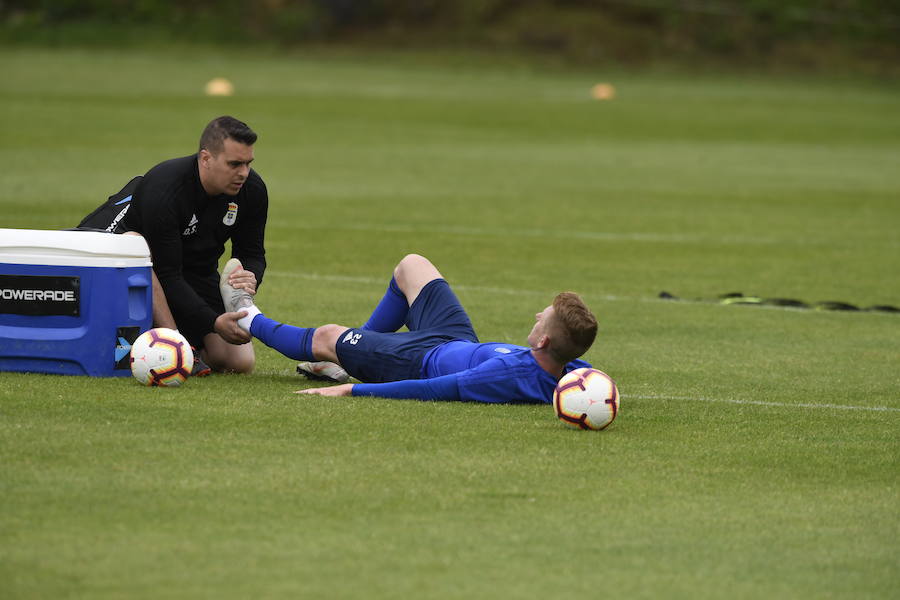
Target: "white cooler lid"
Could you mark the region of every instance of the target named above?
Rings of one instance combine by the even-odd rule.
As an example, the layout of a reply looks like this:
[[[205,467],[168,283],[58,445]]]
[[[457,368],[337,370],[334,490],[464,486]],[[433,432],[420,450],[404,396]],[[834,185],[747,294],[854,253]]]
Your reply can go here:
[[[141,236],[113,234],[103,232],[5,229],[0,228],[0,263],[65,266],[112,267],[134,267],[151,266],[150,252],[145,240]]]

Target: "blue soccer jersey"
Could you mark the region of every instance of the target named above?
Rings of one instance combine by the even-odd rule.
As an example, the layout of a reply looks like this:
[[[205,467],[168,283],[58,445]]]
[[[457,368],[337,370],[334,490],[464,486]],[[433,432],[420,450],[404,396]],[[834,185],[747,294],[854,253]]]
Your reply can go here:
[[[422,364],[421,379],[373,384],[355,384],[352,392],[354,396],[378,396],[382,397],[473,401],[489,403],[551,403],[557,380],[538,365],[529,348],[505,343],[478,343],[467,341],[450,341],[439,345],[428,352]],[[590,367],[590,363],[580,360],[574,360],[566,365],[566,372],[583,367]]]

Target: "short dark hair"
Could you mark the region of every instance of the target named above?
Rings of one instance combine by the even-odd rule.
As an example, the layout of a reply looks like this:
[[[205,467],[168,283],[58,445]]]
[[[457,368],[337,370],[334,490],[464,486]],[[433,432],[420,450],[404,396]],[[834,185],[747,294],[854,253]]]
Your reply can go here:
[[[596,318],[578,295],[572,292],[563,292],[556,297],[552,304],[554,312],[550,325],[550,341],[549,352],[559,363],[566,363],[584,354],[591,346],[596,336],[598,325]]]
[[[231,139],[248,146],[253,145],[257,139],[257,134],[245,123],[231,116],[221,116],[211,121],[206,127],[201,135],[199,146],[200,151],[204,149],[213,154],[218,154],[224,149],[224,139]]]

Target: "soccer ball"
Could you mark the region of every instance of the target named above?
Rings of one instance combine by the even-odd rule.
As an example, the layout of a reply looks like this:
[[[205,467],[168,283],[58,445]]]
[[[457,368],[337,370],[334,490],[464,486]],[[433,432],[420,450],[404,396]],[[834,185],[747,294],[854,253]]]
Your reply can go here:
[[[143,333],[133,343],[130,354],[132,374],[139,383],[149,386],[180,386],[190,375],[194,361],[193,352],[189,343],[180,332],[166,328],[154,328]]]
[[[597,430],[605,429],[616,417],[619,407],[619,395],[615,382],[603,372],[592,368],[580,368],[572,371],[562,377],[554,390],[553,403],[556,415],[567,425],[574,428]]]

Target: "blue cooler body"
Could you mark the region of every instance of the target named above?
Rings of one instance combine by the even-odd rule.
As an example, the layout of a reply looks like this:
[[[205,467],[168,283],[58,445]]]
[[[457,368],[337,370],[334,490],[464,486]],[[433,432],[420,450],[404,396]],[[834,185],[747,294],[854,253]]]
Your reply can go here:
[[[129,348],[138,335],[152,326],[152,287],[150,254],[143,237],[95,232],[0,229],[0,371],[9,371],[98,376],[130,376]]]

